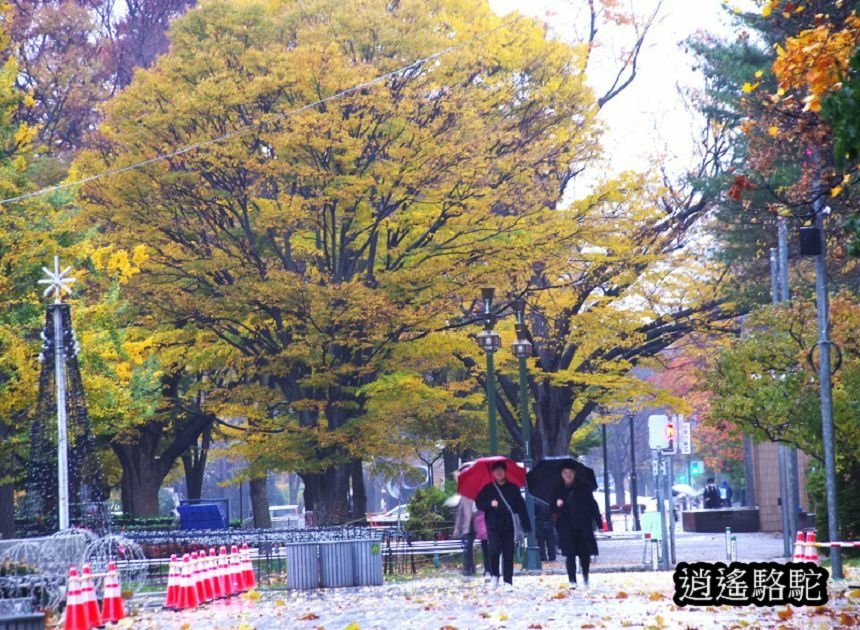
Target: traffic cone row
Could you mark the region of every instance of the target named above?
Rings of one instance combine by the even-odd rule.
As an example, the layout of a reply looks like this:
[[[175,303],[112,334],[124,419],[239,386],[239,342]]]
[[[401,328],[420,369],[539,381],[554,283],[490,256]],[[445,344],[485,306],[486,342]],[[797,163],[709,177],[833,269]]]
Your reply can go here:
[[[811,562],[818,565],[820,561],[815,531],[804,532],[798,530],[792,560],[792,562]]]
[[[177,611],[193,609],[205,603],[239,594],[256,587],[256,581],[248,547],[244,543],[241,553],[235,544],[228,555],[225,545],[221,546],[217,556],[214,548],[210,548],[208,556],[205,551],[184,554],[180,562],[174,553],[169,564],[167,592],[163,608]]]
[[[110,562],[104,586],[104,600],[101,612],[96,597],[93,577],[89,564],[84,564],[82,568],[82,575],[78,575],[76,567],[71,567],[67,584],[67,599],[64,624],[64,630],[90,630],[94,628],[104,628],[106,622],[115,623],[125,618],[121,596],[119,576],[114,562]]]

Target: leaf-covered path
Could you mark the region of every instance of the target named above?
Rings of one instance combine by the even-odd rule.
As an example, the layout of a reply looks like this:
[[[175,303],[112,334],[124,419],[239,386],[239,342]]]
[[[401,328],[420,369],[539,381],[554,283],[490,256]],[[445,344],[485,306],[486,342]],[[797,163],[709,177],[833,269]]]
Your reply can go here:
[[[142,630],[177,630],[232,629],[253,630],[314,629],[400,629],[419,630],[499,628],[522,629],[561,628],[771,628],[812,630],[860,625],[860,590],[848,590],[848,584],[856,584],[860,576],[855,569],[849,580],[831,586],[829,604],[821,607],[677,607],[672,601],[674,590],[671,573],[600,573],[593,576],[590,590],[569,591],[564,575],[514,575],[514,587],[493,589],[481,578],[465,578],[458,575],[387,584],[374,588],[331,589],[302,592],[285,591],[248,596],[234,603],[205,606],[194,612],[172,613],[144,608],[126,626]]]

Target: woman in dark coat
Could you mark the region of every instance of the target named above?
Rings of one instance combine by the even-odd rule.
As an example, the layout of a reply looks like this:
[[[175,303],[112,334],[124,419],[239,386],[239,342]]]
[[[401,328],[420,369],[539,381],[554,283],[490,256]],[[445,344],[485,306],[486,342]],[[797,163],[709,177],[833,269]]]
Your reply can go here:
[[[501,555],[503,581],[508,585],[512,585],[513,563],[515,541],[514,514],[518,518],[523,532],[530,532],[531,525],[523,498],[518,487],[506,480],[506,464],[500,461],[493,464],[491,469],[494,480],[485,486],[476,497],[475,503],[477,508],[485,513],[486,527],[488,535],[491,581],[492,587],[498,587],[500,574],[499,560]]]
[[[553,502],[553,512],[556,516],[559,544],[565,557],[570,588],[576,589],[576,558],[579,558],[584,584],[588,587],[589,577],[590,557],[599,554],[594,533],[594,526],[600,527],[602,523],[600,511],[590,488],[586,484],[576,483],[576,469],[565,467],[561,472],[563,482],[556,491]]]

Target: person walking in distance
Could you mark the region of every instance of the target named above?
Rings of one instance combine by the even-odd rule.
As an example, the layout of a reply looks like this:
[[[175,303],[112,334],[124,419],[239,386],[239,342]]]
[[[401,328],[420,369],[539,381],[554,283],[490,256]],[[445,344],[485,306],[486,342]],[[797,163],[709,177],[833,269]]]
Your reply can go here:
[[[498,461],[491,466],[493,481],[484,486],[475,499],[476,507],[485,513],[489,547],[491,583],[494,588],[499,584],[500,555],[502,567],[502,576],[505,583],[512,587],[514,547],[515,533],[521,526],[522,532],[530,532],[531,526],[525,504],[519,489],[513,484],[507,482],[507,467],[505,462]],[[519,527],[514,522],[515,517],[518,521]]]
[[[703,491],[703,507],[706,509],[716,509],[720,507],[721,503],[721,498],[719,488],[716,486],[714,477],[707,478],[707,483]]]
[[[719,490],[721,502],[721,507],[732,507],[732,498],[733,494],[731,486],[728,484],[727,480],[722,480]]]
[[[471,499],[461,496],[458,503],[455,518],[454,528],[452,533],[453,537],[458,538],[463,542],[463,575],[474,575],[475,571],[474,548],[474,542],[476,537],[476,533],[474,525],[474,513],[475,515],[474,503]]]
[[[535,531],[536,539],[542,561],[555,561],[557,553],[557,543],[556,538],[555,525],[551,517],[551,509],[548,503],[535,497]]]
[[[564,467],[561,471],[562,482],[555,494],[553,505],[553,513],[557,515],[557,527],[560,547],[565,557],[570,589],[575,589],[577,585],[576,574],[576,559],[579,559],[584,585],[588,588],[590,562],[591,556],[599,555],[594,532],[594,526],[600,527],[602,520],[600,512],[591,490],[586,484],[576,484],[576,470],[571,467]]]

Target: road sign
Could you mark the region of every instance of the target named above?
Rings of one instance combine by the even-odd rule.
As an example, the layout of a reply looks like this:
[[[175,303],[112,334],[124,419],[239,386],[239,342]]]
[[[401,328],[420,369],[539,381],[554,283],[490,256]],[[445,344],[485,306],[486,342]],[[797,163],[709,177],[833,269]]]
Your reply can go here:
[[[683,420],[683,416],[679,416],[680,420],[679,433],[680,453],[690,455],[692,451],[692,437],[691,422]]]

